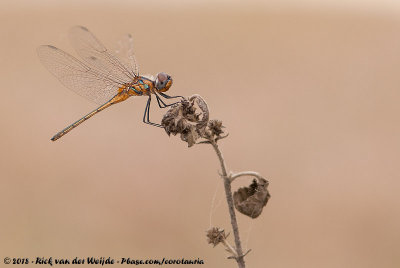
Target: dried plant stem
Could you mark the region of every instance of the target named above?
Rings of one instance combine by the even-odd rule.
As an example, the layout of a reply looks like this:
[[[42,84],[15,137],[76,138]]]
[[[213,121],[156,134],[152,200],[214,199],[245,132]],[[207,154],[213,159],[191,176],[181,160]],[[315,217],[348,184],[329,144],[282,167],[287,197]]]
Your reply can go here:
[[[239,230],[235,212],[234,207],[233,199],[232,195],[231,184],[232,181],[228,175],[224,159],[222,153],[219,148],[215,140],[209,139],[210,143],[213,147],[217,155],[220,162],[222,172],[221,176],[224,181],[224,186],[229,210],[234,237],[236,249],[237,256],[234,257],[238,264],[238,268],[245,268],[245,263],[239,235]]]
[[[232,256],[237,256],[237,253],[235,249],[225,240],[221,241],[221,243],[225,246],[226,250],[232,254]]]
[[[243,171],[245,172],[231,173],[229,176],[230,181],[231,183],[237,178],[243,176],[250,176],[255,177],[259,180],[264,179],[264,180],[266,179],[257,172],[251,171]]]
[[[244,258],[250,251],[249,249],[244,255],[239,235],[239,230],[235,210],[253,219],[258,217],[267,203],[270,196],[267,189],[269,182],[262,177],[259,173],[251,171],[246,171],[237,173],[227,172],[225,161],[221,151],[218,146],[217,142],[229,135],[224,135],[222,120],[209,120],[209,112],[207,104],[201,96],[196,94],[188,98],[185,98],[168,110],[161,123],[168,135],[172,134],[175,135],[179,134],[182,141],[187,142],[188,147],[198,144],[210,144],[214,149],[220,162],[222,172],[220,175],[223,180],[225,191],[231,222],[235,243],[235,247],[230,246],[226,239],[227,237],[223,228],[213,227],[207,230],[207,241],[215,247],[220,243],[224,245],[226,250],[231,254],[227,259],[235,259],[240,268],[245,268],[245,263]],[[237,178],[242,176],[251,176],[257,178],[258,182],[254,178],[250,186],[240,188],[232,194],[231,184]],[[200,113],[196,112],[197,107],[202,111]]]

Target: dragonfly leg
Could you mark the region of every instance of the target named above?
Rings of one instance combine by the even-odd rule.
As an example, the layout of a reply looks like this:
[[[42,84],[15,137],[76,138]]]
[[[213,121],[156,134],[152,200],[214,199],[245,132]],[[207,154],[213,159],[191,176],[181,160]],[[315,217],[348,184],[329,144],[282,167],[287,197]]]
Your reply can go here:
[[[166,105],[165,103],[157,94],[156,97],[158,104],[160,108],[166,108],[167,107],[167,103]]]
[[[180,97],[181,98],[185,98],[182,96],[170,96],[164,93],[160,92],[158,92],[160,95],[167,99],[171,99]]]
[[[143,118],[143,122],[150,125],[163,128],[164,127],[159,124],[154,123],[150,122],[149,118],[150,112],[151,95],[150,94],[146,105],[146,106]]]
[[[158,104],[160,108],[165,108],[176,104],[180,102],[175,102],[171,104],[165,104],[165,102],[156,94],[159,94],[164,97],[167,96],[166,98],[168,99],[173,98],[181,97],[184,98],[181,96],[177,96],[171,97],[160,92],[155,92],[156,97],[158,102]],[[161,101],[161,105],[160,103]]]

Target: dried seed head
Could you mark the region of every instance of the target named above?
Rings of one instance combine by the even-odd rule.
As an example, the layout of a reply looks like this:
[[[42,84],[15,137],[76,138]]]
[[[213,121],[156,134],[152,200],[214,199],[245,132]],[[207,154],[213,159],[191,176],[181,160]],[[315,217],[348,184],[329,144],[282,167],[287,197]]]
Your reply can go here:
[[[270,197],[270,195],[267,189],[269,184],[267,180],[263,179],[259,179],[258,181],[254,179],[252,183],[247,187],[243,187],[238,189],[233,195],[234,203],[235,207],[239,212],[252,218],[257,218],[261,213],[264,207],[267,203]]]
[[[193,146],[199,138],[203,138],[207,140],[214,139],[218,140],[222,132],[222,122],[217,120],[209,120],[209,111],[206,102],[198,95],[194,95],[189,98],[181,100],[181,102],[175,105],[167,111],[162,120],[161,123],[168,135],[172,134],[175,135],[180,134],[181,139],[186,142],[187,142],[189,147]],[[200,112],[196,112],[198,107]]]
[[[224,241],[225,241],[226,237],[225,232],[223,229],[215,227],[211,227],[207,232],[206,237],[207,235],[207,240],[209,244],[213,244],[214,247],[218,244]]]
[[[174,135],[185,132],[189,129],[192,124],[189,122],[196,122],[198,119],[198,115],[195,114],[195,109],[191,103],[187,99],[183,99],[181,102],[175,105],[167,111],[163,118],[161,123],[169,136],[171,133]]]
[[[224,133],[222,129],[223,128],[222,121],[216,120],[210,120],[208,123],[208,127],[211,133],[211,135],[217,137],[215,138],[219,138],[222,133]]]

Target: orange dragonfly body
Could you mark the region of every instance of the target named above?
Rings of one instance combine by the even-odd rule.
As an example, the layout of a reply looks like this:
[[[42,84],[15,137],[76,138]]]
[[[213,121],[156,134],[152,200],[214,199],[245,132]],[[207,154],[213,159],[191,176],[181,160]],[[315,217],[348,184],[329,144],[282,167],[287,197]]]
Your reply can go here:
[[[110,53],[94,35],[86,28],[82,26],[76,26],[70,29],[69,35],[72,43],[76,51],[83,61],[80,61],[62,50],[50,45],[45,45],[41,46],[37,49],[39,57],[41,61],[47,69],[59,79],[61,83],[78,94],[100,105],[99,107],[59,132],[50,139],[54,141],[60,138],[82,123],[96,114],[112,105],[123,101],[132,96],[147,96],[148,98],[143,118],[143,122],[150,125],[162,127],[158,124],[150,122],[149,116],[150,110],[151,96],[155,94],[159,107],[164,108],[173,104],[168,105],[160,98],[163,97],[168,99],[175,98],[182,96],[169,96],[164,93],[171,87],[173,79],[170,76],[162,72],[157,74],[155,78],[150,77],[140,76],[133,51],[133,44],[132,37],[128,34],[120,43],[120,47],[116,53]]]

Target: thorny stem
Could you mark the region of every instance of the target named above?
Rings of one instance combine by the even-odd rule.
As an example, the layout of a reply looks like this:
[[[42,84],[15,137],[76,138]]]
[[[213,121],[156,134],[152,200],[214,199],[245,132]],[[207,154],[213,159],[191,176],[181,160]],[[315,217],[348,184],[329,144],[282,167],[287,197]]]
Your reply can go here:
[[[233,231],[234,236],[237,255],[235,258],[238,264],[239,268],[245,268],[245,263],[239,235],[239,230],[235,212],[232,194],[231,185],[232,180],[230,178],[227,173],[224,159],[222,153],[219,148],[214,138],[209,140],[215,151],[219,159],[222,171],[222,177],[224,181],[224,186],[231,219],[231,223]]]

